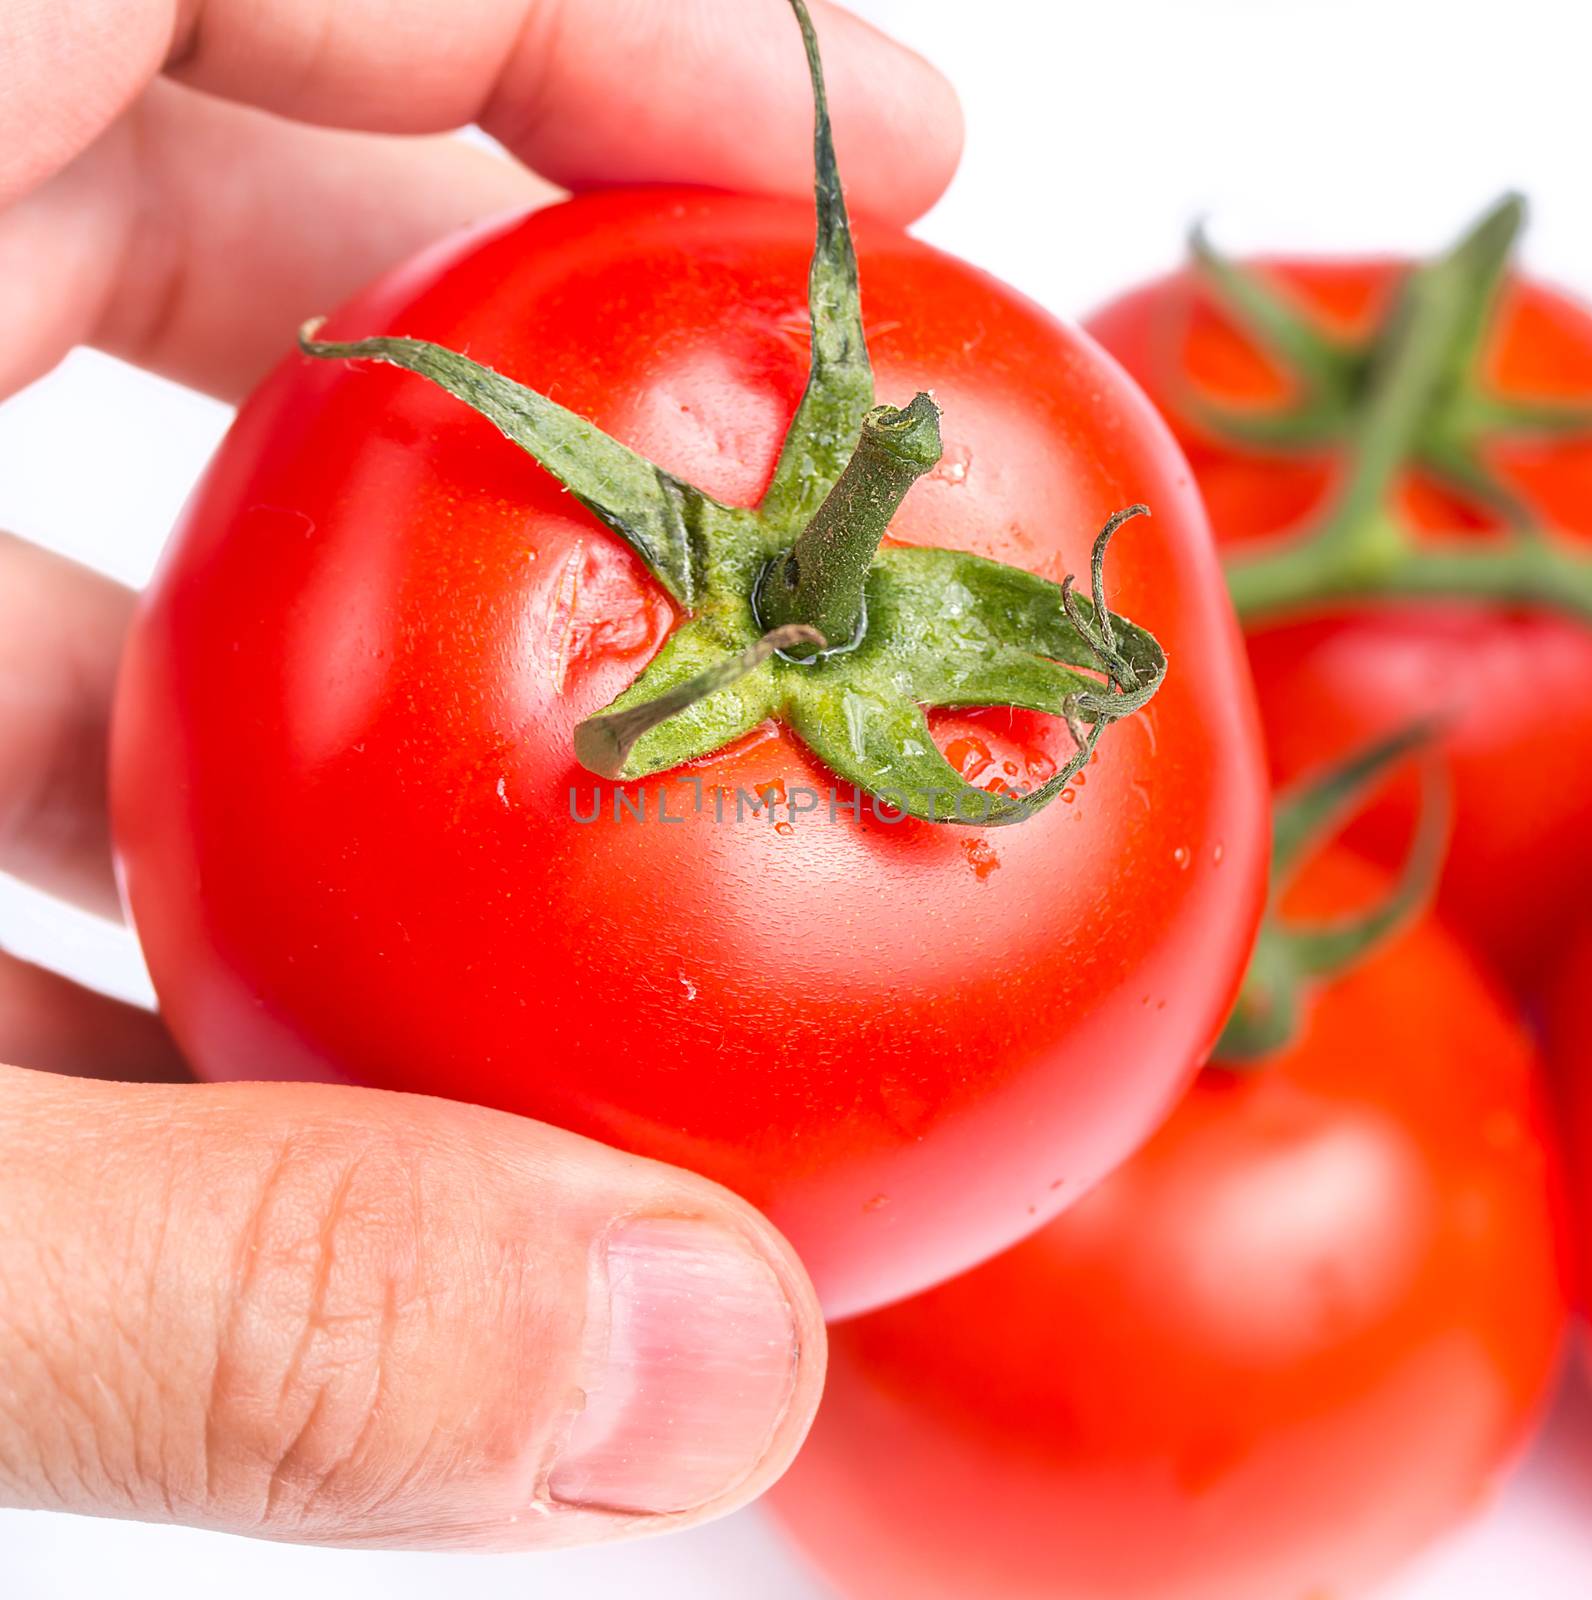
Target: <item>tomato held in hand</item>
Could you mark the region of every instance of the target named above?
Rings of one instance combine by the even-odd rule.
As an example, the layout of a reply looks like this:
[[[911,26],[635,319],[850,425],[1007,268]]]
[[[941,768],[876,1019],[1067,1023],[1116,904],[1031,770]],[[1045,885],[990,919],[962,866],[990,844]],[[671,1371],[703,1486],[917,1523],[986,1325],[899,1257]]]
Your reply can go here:
[[[1311,1600],[1354,1595],[1471,1509],[1523,1442],[1552,1373],[1565,1311],[1556,1199],[1531,1042],[1464,950],[1428,917],[1321,991],[1293,1043],[1244,1070],[1213,1066],[1147,1147],[1069,1212],[1007,1254],[928,1294],[833,1330],[826,1397],[801,1458],[773,1495],[776,1511],[846,1600],[966,1600]],[[1341,848],[1318,859],[1287,904],[1291,913],[1329,915],[1360,904],[1386,879]]]
[[[1592,312],[1544,284],[1504,275],[1521,208],[1506,200],[1447,255],[1433,262],[1268,260],[1237,269],[1197,243],[1198,265],[1129,294],[1095,314],[1086,325],[1149,391],[1187,450],[1223,547],[1246,632],[1275,779],[1282,781],[1417,716],[1443,716],[1458,805],[1442,909],[1514,981],[1527,983],[1550,956],[1556,933],[1592,893],[1592,539]],[[1398,781],[1350,840],[1385,863],[1396,858],[1411,827],[1415,787]]]
[[[1187,469],[1151,407],[1092,343],[975,269],[867,223],[857,233],[866,336],[882,392],[927,400],[865,416],[872,400],[846,222],[833,181],[821,184],[811,364],[804,293],[813,221],[799,206],[683,189],[599,193],[441,245],[337,314],[341,345],[308,337],[242,411],[180,527],[135,626],[119,695],[113,806],[128,899],[166,1016],[199,1072],[212,1077],[311,1076],[438,1093],[535,1116],[697,1170],[761,1205],[800,1248],[832,1313],[907,1294],[1006,1246],[1089,1186],[1147,1136],[1187,1085],[1236,988],[1259,909],[1266,828],[1262,757],[1236,629]],[[872,534],[918,475],[867,572],[855,638],[802,625],[804,539]],[[1088,572],[1095,532],[1130,501],[1152,510],[1119,535],[1091,600],[1062,594],[1064,574]]]

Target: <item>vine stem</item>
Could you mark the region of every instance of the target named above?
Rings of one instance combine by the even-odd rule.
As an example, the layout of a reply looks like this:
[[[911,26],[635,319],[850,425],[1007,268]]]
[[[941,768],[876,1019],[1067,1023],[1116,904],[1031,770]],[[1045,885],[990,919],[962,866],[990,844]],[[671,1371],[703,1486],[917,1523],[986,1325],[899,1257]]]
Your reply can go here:
[[[1355,600],[1470,599],[1541,607],[1574,615],[1592,624],[1592,566],[1551,535],[1513,533],[1493,542],[1469,538],[1417,543],[1387,515],[1379,512],[1365,518],[1352,543],[1314,539],[1280,543],[1227,562],[1226,581],[1238,615],[1245,622],[1298,612],[1322,604]]]

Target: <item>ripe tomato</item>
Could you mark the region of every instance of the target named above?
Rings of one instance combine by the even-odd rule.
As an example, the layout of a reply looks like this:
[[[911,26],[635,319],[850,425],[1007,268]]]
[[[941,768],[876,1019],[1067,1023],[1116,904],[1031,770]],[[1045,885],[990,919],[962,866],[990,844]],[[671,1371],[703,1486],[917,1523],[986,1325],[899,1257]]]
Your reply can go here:
[[[1587,1312],[1592,1263],[1592,929],[1584,929],[1563,957],[1547,991],[1545,1013],[1548,1060],[1560,1104],[1569,1193],[1579,1259],[1579,1304],[1583,1315]],[[1584,1341],[1583,1348],[1592,1359],[1592,1341]]]
[[[1541,962],[1557,930],[1592,886],[1592,627],[1572,615],[1507,600],[1431,597],[1331,602],[1245,624],[1274,779],[1280,783],[1375,736],[1434,714],[1446,719],[1457,806],[1453,844],[1442,892],[1443,911],[1506,973],[1521,981]],[[1287,454],[1234,444],[1195,414],[1195,400],[1263,412],[1291,394],[1279,369],[1189,271],[1133,291],[1089,318],[1087,326],[1145,387],[1179,435],[1207,501],[1218,541],[1228,555],[1248,552],[1320,514],[1342,477],[1342,456],[1333,448]],[[1586,307],[1541,284],[1517,278],[1503,286],[1482,352],[1479,376],[1494,400],[1592,400],[1592,316]],[[1592,569],[1592,425],[1590,412],[1580,428],[1513,435],[1504,424],[1482,444],[1487,467],[1530,514]],[[1384,319],[1410,265],[1390,260],[1331,262],[1284,260],[1259,263],[1262,273],[1329,332],[1359,340]],[[1486,544],[1498,537],[1499,518],[1424,470],[1410,470],[1396,484],[1396,515],[1424,541],[1439,531]],[[1385,801],[1356,825],[1351,842],[1388,864],[1402,851],[1412,824],[1417,786],[1406,778],[1390,783]]]
[[[1138,498],[1154,509],[1112,548],[1111,602],[1155,630],[1175,666],[1151,707],[1113,727],[1064,801],[1011,828],[964,828],[829,809],[830,775],[779,722],[678,773],[622,788],[641,821],[574,764],[571,731],[632,681],[677,623],[677,608],[631,552],[486,421],[410,373],[290,357],[244,408],[186,514],[134,627],[116,714],[113,806],[127,896],[167,1018],[200,1073],[213,1077],[323,1077],[466,1098],[538,1117],[720,1179],[765,1208],[801,1250],[832,1313],[856,1311],[918,1289],[1007,1245],[1088,1187],[1144,1139],[1178,1097],[1222,1023],[1259,913],[1266,831],[1263,764],[1239,639],[1185,463],[1144,398],[1091,342],[985,275],[884,226],[857,231],[867,328],[881,395],[933,388],[944,411],[945,458],[909,495],[892,529],[902,542],[968,549],[1054,578],[1086,569],[1093,535],[1110,512]],[[595,194],[440,245],[343,308],[334,336],[397,332],[435,339],[542,390],[732,506],[757,502],[807,377],[806,288],[812,213],[792,202],[659,189]],[[1060,719],[1004,709],[939,714],[936,740],[976,782],[1043,778],[1073,750]],[[737,791],[776,802],[754,817]]]
[[[1553,1369],[1565,1309],[1557,1211],[1531,1042],[1456,941],[1427,916],[1319,993],[1294,1044],[1245,1073],[1214,1067],[1146,1147],[1074,1208],[1009,1253],[928,1294],[833,1330],[827,1393],[802,1457],[775,1493],[775,1510],[847,1600],[965,1600],[1303,1600],[1354,1593],[1470,1509],[1523,1440]],[[1321,856],[1301,881],[1293,910],[1330,913],[1365,900],[1381,874],[1341,849]]]

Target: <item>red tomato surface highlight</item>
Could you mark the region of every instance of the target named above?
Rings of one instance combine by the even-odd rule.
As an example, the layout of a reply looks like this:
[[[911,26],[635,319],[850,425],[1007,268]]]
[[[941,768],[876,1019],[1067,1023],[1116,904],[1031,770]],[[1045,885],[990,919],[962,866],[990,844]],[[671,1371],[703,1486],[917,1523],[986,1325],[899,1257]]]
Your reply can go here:
[[[832,1314],[855,1312],[914,1291],[1011,1243],[1092,1185],[1148,1135],[1187,1085],[1231,1002],[1259,912],[1266,843],[1264,772],[1240,643],[1186,464],[1144,398],[1094,344],[989,277],[887,227],[857,227],[863,298],[881,397],[932,389],[944,411],[945,456],[894,521],[899,540],[969,549],[1051,577],[1087,572],[1091,540],[1110,512],[1141,499],[1154,511],[1118,537],[1106,572],[1112,604],[1153,629],[1174,665],[1150,709],[1110,729],[1072,792],[1027,823],[985,830],[829,812],[830,776],[776,723],[709,759],[622,791],[644,822],[574,763],[571,730],[633,680],[675,623],[674,605],[628,550],[483,419],[412,374],[289,357],[244,408],[192,502],[135,623],[116,713],[113,804],[125,890],[167,1018],[198,1071],[211,1078],[331,1078],[475,1100],[534,1116],[722,1180],[764,1208],[799,1247]],[[599,193],[443,244],[355,300],[327,325],[330,339],[393,331],[433,339],[541,389],[667,468],[733,505],[758,500],[807,376],[808,207],[680,189]],[[939,716],[936,738],[974,782],[1035,783],[1073,750],[1060,720],[1001,709]],[[737,791],[775,802],[753,818]]]
[[[1012,1251],[931,1293],[833,1330],[827,1393],[802,1457],[773,1495],[777,1513],[846,1600],[966,1600],[1307,1600],[1354,1595],[1473,1508],[1523,1443],[1550,1381],[1565,1313],[1561,1221],[1534,1050],[1525,1031],[1459,944],[1428,916],[1320,993],[1296,1043],[1248,1073],[1211,1069],[1148,1146],[1078,1205]],[[1316,915],[1366,903],[1386,880],[1340,848],[1308,868],[1290,908]]]
[[[1592,630],[1574,618],[1536,608],[1455,599],[1322,606],[1308,615],[1246,626],[1273,777],[1280,785],[1414,720],[1438,715],[1455,784],[1455,829],[1441,896],[1444,912],[1516,982],[1535,981],[1560,929],[1592,888]],[[1207,503],[1219,544],[1231,550],[1282,534],[1322,507],[1339,479],[1333,454],[1293,457],[1228,445],[1189,414],[1188,397],[1247,407],[1285,400],[1288,388],[1275,366],[1185,271],[1140,288],[1100,310],[1085,325],[1146,388],[1184,445]],[[1483,365],[1486,382],[1502,398],[1592,401],[1592,315],[1584,305],[1542,284],[1514,279],[1501,296]],[[1487,449],[1488,465],[1548,528],[1592,552],[1592,430],[1530,440],[1497,437]],[[1280,260],[1262,264],[1329,328],[1363,336],[1385,311],[1408,264],[1390,260],[1331,262]],[[1409,472],[1400,489],[1400,514],[1416,529],[1489,538],[1498,525],[1418,472]],[[1383,800],[1351,830],[1351,842],[1390,866],[1406,849],[1418,800],[1418,782],[1408,774],[1389,780]]]

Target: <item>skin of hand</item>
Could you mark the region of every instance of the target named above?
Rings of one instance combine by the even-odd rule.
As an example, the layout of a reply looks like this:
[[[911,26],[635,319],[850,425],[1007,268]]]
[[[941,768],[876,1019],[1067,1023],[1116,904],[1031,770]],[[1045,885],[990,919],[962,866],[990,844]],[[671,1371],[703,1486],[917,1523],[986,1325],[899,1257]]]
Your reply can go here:
[[[824,1333],[810,1285],[786,1243],[745,1203],[704,1180],[520,1118],[424,1098],[312,1085],[193,1085],[158,1019],[0,953],[0,1069],[0,1503],[208,1526],[283,1540],[400,1547],[525,1548],[629,1536],[699,1522],[745,1503],[776,1479],[800,1445],[823,1383]],[[7,307],[0,398],[45,372],[74,344],[89,343],[229,400],[246,393],[308,317],[443,231],[588,185],[681,180],[805,196],[811,185],[811,105],[793,22],[780,0],[5,0],[0,7],[0,298]],[[109,696],[132,597],[113,583],[15,538],[0,535],[0,869],[105,915],[118,915],[104,802]],[[842,10],[815,0],[842,159],[856,208],[905,222],[932,202],[956,166],[962,125],[952,92],[930,67]],[[477,120],[517,161],[442,136]]]

